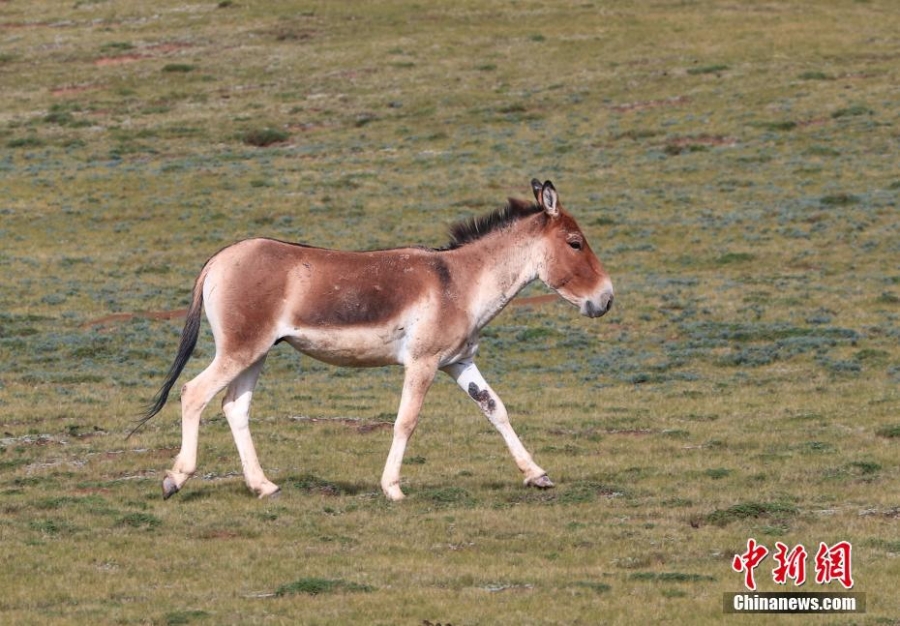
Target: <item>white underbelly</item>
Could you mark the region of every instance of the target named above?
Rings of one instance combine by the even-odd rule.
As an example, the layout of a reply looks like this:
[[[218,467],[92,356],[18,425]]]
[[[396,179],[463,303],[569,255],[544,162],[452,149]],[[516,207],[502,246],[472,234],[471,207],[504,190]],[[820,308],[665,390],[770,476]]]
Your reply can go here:
[[[283,334],[283,339],[299,351],[326,363],[343,366],[368,367],[398,364],[403,364],[406,334],[403,328],[394,326],[375,329],[353,326],[348,327],[294,328]]]

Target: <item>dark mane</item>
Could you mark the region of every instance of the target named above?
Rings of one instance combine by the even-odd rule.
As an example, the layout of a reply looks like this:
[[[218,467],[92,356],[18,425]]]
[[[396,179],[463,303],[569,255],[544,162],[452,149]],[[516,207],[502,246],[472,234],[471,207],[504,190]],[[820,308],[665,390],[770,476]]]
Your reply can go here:
[[[505,226],[524,218],[544,212],[538,204],[510,198],[505,206],[486,215],[471,218],[453,224],[449,230],[451,241],[441,250],[453,250],[480,239]]]

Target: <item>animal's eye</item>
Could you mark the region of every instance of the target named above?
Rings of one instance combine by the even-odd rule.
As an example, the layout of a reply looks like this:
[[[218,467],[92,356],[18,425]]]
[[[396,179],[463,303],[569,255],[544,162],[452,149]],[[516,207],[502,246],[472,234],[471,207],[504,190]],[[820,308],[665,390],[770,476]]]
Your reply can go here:
[[[575,239],[568,241],[568,244],[572,249],[577,250],[581,250],[582,248],[582,244],[581,240]]]

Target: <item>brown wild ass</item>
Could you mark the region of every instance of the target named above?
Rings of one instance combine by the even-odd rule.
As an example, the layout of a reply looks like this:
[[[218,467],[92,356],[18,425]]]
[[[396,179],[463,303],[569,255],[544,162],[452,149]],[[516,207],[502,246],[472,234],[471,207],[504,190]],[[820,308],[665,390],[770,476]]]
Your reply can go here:
[[[223,249],[207,261],[194,285],[192,300],[176,357],[154,402],[135,430],[160,411],[196,344],[204,306],[217,349],[210,366],[182,387],[182,446],[162,484],[165,499],[179,491],[196,470],[201,411],[224,388],[223,410],[233,434],[248,487],[261,497],[275,494],[280,489],[266,478],[258,460],[249,430],[249,411],[252,394],[270,348],[283,340],[304,354],[334,365],[365,367],[399,364],[406,368],[401,398],[381,487],[389,500],[401,500],[400,469],[406,445],[417,424],[424,397],[439,369],[454,378],[501,434],[527,484],[539,488],[554,487],[546,472],[535,463],[511,427],[505,406],[474,365],[480,329],[496,316],[524,286],[538,278],[588,317],[602,316],[613,305],[612,283],[574,219],[561,206],[552,183],[531,181],[536,203],[510,199],[505,209],[451,227],[451,242],[443,249],[412,247],[362,252],[335,251],[263,238],[246,239]]]

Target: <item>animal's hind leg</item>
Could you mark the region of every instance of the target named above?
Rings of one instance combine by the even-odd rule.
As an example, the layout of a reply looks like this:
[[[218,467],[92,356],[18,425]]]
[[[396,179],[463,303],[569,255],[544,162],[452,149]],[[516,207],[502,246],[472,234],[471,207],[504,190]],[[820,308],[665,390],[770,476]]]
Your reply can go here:
[[[280,488],[267,479],[260,465],[252,440],[249,428],[249,412],[252,395],[266,357],[262,358],[246,369],[230,383],[222,406],[230,427],[241,459],[245,480],[249,488],[260,497],[270,496],[278,492]]]
[[[163,484],[163,496],[167,499],[180,490],[184,484],[196,471],[198,442],[200,419],[202,412],[215,395],[230,383],[240,371],[240,366],[234,363],[227,363],[217,354],[210,365],[196,377],[183,386],[181,394],[182,416],[182,444],[172,469],[167,472]]]
[[[415,363],[406,367],[400,405],[395,423],[392,443],[381,479],[382,490],[390,501],[398,501],[405,498],[400,486],[400,470],[407,443],[416,427],[422,405],[426,394],[434,378],[436,371],[435,365],[431,363]]]
[[[501,434],[518,467],[525,477],[524,481],[526,485],[542,488],[550,488],[554,486],[544,470],[537,465],[516,434],[511,426],[506,408],[500,398],[486,382],[473,361],[463,361],[445,367],[441,370],[454,378],[459,385],[478,405],[487,418]]]

